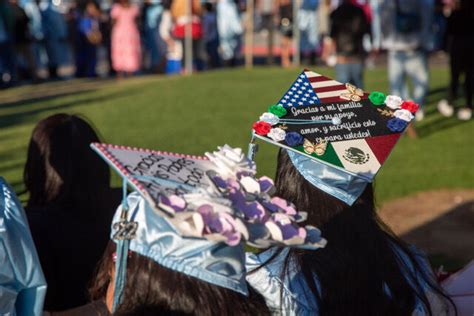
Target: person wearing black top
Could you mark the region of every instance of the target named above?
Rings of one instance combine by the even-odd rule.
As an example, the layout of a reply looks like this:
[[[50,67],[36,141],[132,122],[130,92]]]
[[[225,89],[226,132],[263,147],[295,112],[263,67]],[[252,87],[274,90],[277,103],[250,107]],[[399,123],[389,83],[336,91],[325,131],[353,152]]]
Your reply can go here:
[[[448,94],[448,100],[441,100],[438,104],[438,109],[443,116],[452,116],[454,111],[453,103],[457,98],[460,74],[464,73],[464,90],[465,102],[464,107],[459,110],[457,115],[460,120],[468,120],[472,118],[474,86],[474,35],[472,31],[472,25],[474,18],[474,4],[472,0],[462,0],[448,19],[447,30],[447,42],[450,59],[451,79]]]
[[[37,80],[36,68],[36,64],[31,47],[32,38],[28,26],[30,20],[25,11],[18,3],[18,0],[9,0],[11,8],[11,13],[13,17],[13,32],[12,36],[13,40],[15,56],[15,71],[13,77],[14,80],[23,79],[27,79],[35,81]],[[21,56],[27,63],[26,68],[19,63]]]
[[[362,8],[353,4],[350,0],[345,0],[338,8],[331,13],[330,18],[330,35],[332,44],[328,50],[335,51],[337,56],[336,73],[336,80],[343,83],[350,83],[360,88],[363,88],[363,63],[365,55],[363,44],[363,36],[370,31],[370,26],[366,16]]]
[[[281,41],[281,64],[284,68],[291,66],[290,55],[291,39],[293,35],[293,8],[292,1],[288,0],[279,0],[278,5],[279,16],[280,20],[279,25],[280,32],[282,36]]]
[[[89,284],[109,239],[110,229],[113,214],[120,201],[120,191],[112,190],[109,185],[110,173],[108,166],[92,150],[89,146],[91,142],[99,142],[98,136],[89,124],[75,115],[57,114],[40,121],[33,131],[28,150],[28,155],[24,172],[24,180],[29,197],[26,207],[26,211],[32,235],[37,249],[48,286],[44,309],[48,311],[60,311],[80,306],[89,303],[88,290]]]

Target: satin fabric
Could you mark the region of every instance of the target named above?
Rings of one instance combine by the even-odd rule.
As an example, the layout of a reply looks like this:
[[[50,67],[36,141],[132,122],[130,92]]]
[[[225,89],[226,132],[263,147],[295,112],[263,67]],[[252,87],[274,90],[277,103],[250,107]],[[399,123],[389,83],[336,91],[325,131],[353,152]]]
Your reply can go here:
[[[0,315],[21,316],[37,316],[42,315],[43,305],[47,287],[33,240],[31,236],[26,216],[24,211],[14,192],[8,185],[4,179],[0,177]]]
[[[352,205],[364,191],[368,183],[366,180],[325,164],[319,162],[303,155],[287,150],[287,152],[294,166],[303,177],[314,186],[323,191],[335,197],[349,205]]]
[[[282,275],[285,261],[289,253],[289,248],[284,248],[270,263],[266,263],[275,253],[278,249],[274,247],[267,250],[259,254],[247,253],[246,265],[248,273],[246,278],[251,287],[261,294],[264,298],[273,315],[280,315],[291,316],[296,315],[300,316],[319,315],[319,311],[317,303],[310,289],[305,280],[304,276],[299,270],[295,262],[289,261],[289,266],[282,279]],[[433,293],[422,277],[419,272],[416,273],[418,283],[422,285],[431,307],[433,315],[451,315],[437,295]],[[424,253],[412,246],[411,249],[424,274],[437,283]],[[420,300],[417,300],[415,307],[412,313],[413,316],[424,316],[428,314]],[[397,248],[396,252],[401,260],[406,264],[411,272],[415,272],[415,269],[406,255]],[[315,274],[316,285],[319,290],[319,282]],[[386,288],[387,294],[390,295],[390,290]]]
[[[212,242],[205,239],[195,238],[183,238],[169,222],[152,209],[139,193],[135,192],[126,197],[129,208],[129,220],[138,222],[138,227],[135,238],[130,241],[129,249],[141,255],[148,257],[164,267],[197,278],[206,282],[238,292],[244,295],[248,295],[247,285],[245,281],[245,254],[242,244],[233,247],[221,242]],[[114,216],[114,223],[120,221],[121,207],[119,207]],[[111,239],[115,232],[112,228]]]
[[[281,253],[276,256],[272,261],[267,264],[266,263],[275,253],[279,249],[274,247],[259,254],[246,253],[246,265],[248,273],[246,278],[251,287],[261,294],[264,298],[268,307],[273,315],[282,315],[291,316],[296,315],[300,316],[318,315],[318,307],[305,280],[303,275],[299,272],[295,263],[290,261],[284,280],[282,277],[282,272],[286,258],[289,252],[289,248],[282,248]]]

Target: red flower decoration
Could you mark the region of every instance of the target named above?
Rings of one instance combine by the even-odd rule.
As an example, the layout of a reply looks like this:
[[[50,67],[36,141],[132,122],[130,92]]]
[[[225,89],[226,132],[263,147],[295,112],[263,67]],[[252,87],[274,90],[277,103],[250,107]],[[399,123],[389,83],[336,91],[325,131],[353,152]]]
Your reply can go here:
[[[272,128],[270,124],[262,121],[260,121],[253,124],[253,130],[259,135],[265,136],[266,135],[270,132],[271,128]]]
[[[419,105],[412,101],[404,101],[401,106],[401,108],[410,111],[412,113],[416,113],[419,108]]]

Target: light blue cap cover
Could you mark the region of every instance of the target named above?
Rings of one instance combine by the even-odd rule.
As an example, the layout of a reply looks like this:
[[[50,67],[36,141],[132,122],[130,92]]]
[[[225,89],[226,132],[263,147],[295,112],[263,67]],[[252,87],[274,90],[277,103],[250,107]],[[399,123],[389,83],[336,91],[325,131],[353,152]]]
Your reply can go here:
[[[301,175],[314,186],[328,194],[329,194],[335,197],[349,205],[352,205],[364,191],[368,183],[367,181],[360,177],[352,175],[346,172],[315,160],[303,155],[290,150],[286,150],[292,163]]]
[[[242,243],[232,247],[222,242],[214,242],[201,238],[183,237],[164,217],[153,210],[138,192],[133,192],[127,198],[129,220],[139,223],[134,238],[130,240],[129,249],[139,254],[152,259],[162,266],[197,278],[212,284],[230,289],[245,295],[249,294],[245,280],[245,254]],[[116,211],[113,222],[121,221],[122,205]],[[116,234],[116,230],[112,228],[111,239]]]
[[[31,236],[25,213],[13,190],[8,185],[4,179],[0,177],[0,315],[39,316],[43,314],[43,305],[47,287],[33,240]]]

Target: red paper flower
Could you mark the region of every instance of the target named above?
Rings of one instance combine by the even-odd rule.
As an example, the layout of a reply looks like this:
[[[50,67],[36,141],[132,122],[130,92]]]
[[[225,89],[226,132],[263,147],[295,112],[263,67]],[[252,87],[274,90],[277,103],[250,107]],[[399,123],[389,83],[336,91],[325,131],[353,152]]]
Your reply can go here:
[[[253,124],[253,130],[259,135],[265,136],[266,135],[270,132],[271,128],[272,128],[270,124],[266,122],[260,121]]]
[[[401,108],[410,111],[412,113],[416,113],[419,108],[419,105],[412,101],[404,101],[401,106]]]

